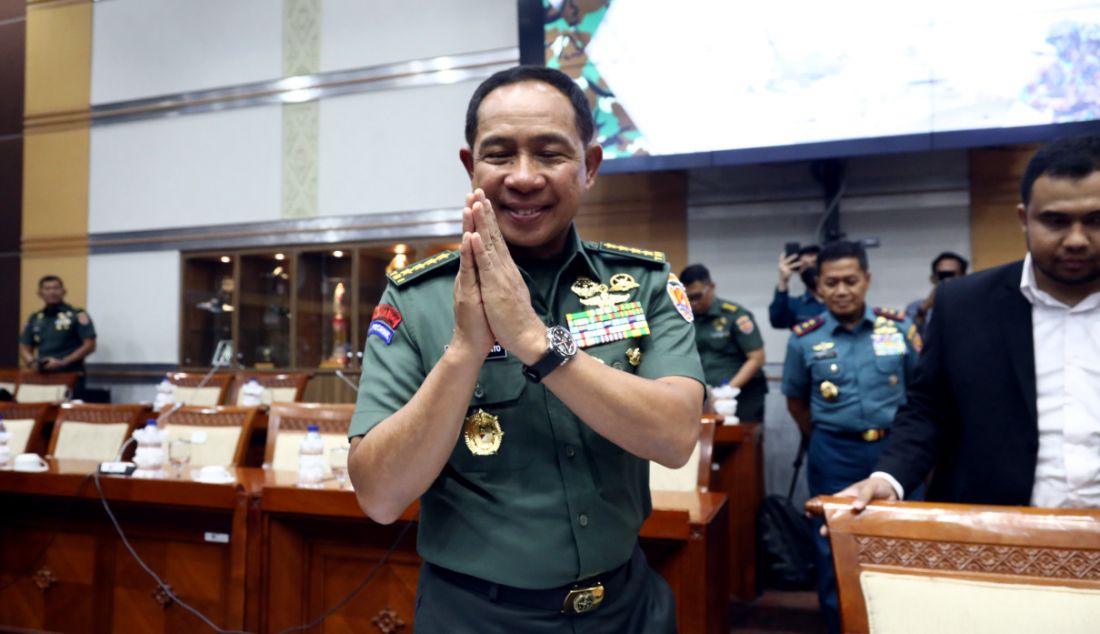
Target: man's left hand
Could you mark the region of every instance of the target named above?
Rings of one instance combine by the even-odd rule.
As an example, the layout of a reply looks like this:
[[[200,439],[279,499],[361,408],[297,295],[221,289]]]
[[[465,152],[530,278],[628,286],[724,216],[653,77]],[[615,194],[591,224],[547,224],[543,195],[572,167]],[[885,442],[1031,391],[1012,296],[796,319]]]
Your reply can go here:
[[[480,187],[467,196],[467,206],[472,212],[476,231],[471,237],[485,314],[494,336],[499,344],[526,364],[535,363],[546,349],[545,326],[531,307],[530,293],[520,271],[511,256],[498,225],[491,204]]]
[[[64,363],[60,360],[56,358],[52,357],[44,358],[40,363],[40,367],[44,370],[52,370],[59,369],[64,367]]]

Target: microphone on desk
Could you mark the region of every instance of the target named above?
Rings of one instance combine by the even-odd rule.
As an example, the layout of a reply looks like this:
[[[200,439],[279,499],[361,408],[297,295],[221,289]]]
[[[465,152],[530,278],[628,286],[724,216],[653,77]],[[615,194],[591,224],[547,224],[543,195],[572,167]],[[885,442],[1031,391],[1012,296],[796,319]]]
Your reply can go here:
[[[335,375],[339,378],[352,389],[358,394],[358,386],[345,375],[340,369],[335,369]]]

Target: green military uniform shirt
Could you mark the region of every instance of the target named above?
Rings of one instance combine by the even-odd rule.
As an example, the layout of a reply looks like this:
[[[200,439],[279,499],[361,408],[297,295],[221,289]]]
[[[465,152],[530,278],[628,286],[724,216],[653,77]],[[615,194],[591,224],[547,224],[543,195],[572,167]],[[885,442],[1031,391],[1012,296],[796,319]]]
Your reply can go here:
[[[80,347],[84,340],[96,338],[96,333],[91,319],[85,310],[64,303],[53,306],[49,306],[31,315],[20,337],[20,343],[37,349],[38,358],[52,357],[62,359]],[[60,369],[61,370],[83,370],[82,360]]]
[[[852,331],[844,326],[829,312],[794,327],[788,346],[782,388],[784,395],[809,400],[813,424],[834,432],[858,432],[875,428],[889,428],[899,406],[905,402],[906,387],[911,381],[917,365],[921,342],[914,325],[899,311],[867,308],[861,322]]]
[[[718,386],[726,384],[741,368],[747,360],[747,353],[764,347],[763,341],[752,314],[743,307],[716,297],[707,313],[695,317],[695,338],[708,386]],[[767,391],[766,379],[761,368],[742,388],[737,398],[738,407],[736,413],[740,421],[763,421],[764,398]]]
[[[466,415],[482,410],[498,417],[503,436],[496,455],[474,455],[461,432],[449,461],[421,499],[418,551],[428,563],[510,586],[540,589],[560,586],[613,569],[629,560],[641,525],[651,510],[647,461],[630,454],[590,429],[543,385],[530,382],[521,374],[522,362],[498,346],[489,353],[480,370]],[[557,274],[535,276],[551,282],[543,286],[524,271],[535,311],[546,323],[567,325],[566,315],[587,310],[574,289],[582,276],[608,289],[617,273],[632,276],[638,286],[626,292],[628,302],[640,302],[650,334],[589,346],[582,350],[618,370],[651,379],[676,375],[703,380],[689,321],[691,313],[682,285],[671,277],[663,254],[605,243],[582,242],[573,228]],[[453,284],[459,261],[457,252],[445,252],[392,274],[368,330],[357,405],[348,434],[353,437],[365,434],[410,400],[443,353],[453,334]]]

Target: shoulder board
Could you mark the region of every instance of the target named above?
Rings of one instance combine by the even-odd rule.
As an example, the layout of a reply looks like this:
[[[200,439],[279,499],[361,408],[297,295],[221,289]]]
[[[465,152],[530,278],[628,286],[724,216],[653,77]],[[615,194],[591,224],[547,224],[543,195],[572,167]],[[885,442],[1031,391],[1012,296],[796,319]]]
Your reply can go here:
[[[904,311],[888,308],[875,307],[873,310],[874,315],[887,318],[899,322],[904,321],[906,318]]]
[[[721,308],[730,312],[737,312],[740,308],[736,305],[728,302],[724,302],[721,304]]]
[[[814,331],[824,325],[825,320],[819,317],[816,317],[796,325],[792,329],[795,335],[799,337]]]
[[[608,242],[595,243],[586,241],[584,244],[588,248],[603,253],[607,253],[626,257],[630,257],[658,264],[665,264],[667,260],[664,252],[627,246]]]
[[[457,262],[459,258],[459,251],[452,250],[439,253],[414,263],[404,268],[395,270],[387,274],[387,278],[395,285],[400,287],[418,278],[431,271],[438,269],[451,262]]]

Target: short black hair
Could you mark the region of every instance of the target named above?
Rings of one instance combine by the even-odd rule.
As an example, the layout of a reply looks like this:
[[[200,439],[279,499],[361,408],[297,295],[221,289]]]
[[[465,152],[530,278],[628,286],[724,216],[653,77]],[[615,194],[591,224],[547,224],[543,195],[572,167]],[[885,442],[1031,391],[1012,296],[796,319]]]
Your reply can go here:
[[[825,263],[847,258],[855,258],[859,261],[860,266],[863,271],[869,271],[869,266],[866,251],[861,243],[853,241],[839,240],[827,244],[819,251],[817,267],[820,273]]]
[[[40,290],[45,283],[57,281],[63,288],[64,285],[62,279],[56,275],[50,274],[41,277],[38,283],[38,287]]]
[[[1030,204],[1034,182],[1043,175],[1079,180],[1086,177],[1094,171],[1100,171],[1100,135],[1086,135],[1075,137],[1067,137],[1054,140],[1040,148],[1029,162],[1022,177],[1020,188],[1022,202],[1026,206]]]
[[[586,147],[592,142],[595,132],[595,127],[592,112],[587,98],[584,92],[574,80],[564,73],[558,70],[541,66],[520,65],[495,73],[480,84],[475,90],[469,101],[466,116],[465,135],[468,146],[472,149],[477,136],[478,126],[478,112],[483,99],[497,88],[526,81],[537,81],[545,83],[557,89],[570,101],[574,111],[576,128],[579,136]]]
[[[820,254],[821,250],[820,246],[815,244],[803,245],[798,252],[798,254],[800,257],[807,254]]]
[[[707,283],[711,282],[711,278],[709,270],[703,264],[692,264],[683,269],[679,276],[680,281],[685,287],[697,282],[702,282]]]
[[[942,261],[950,259],[956,260],[960,264],[961,274],[965,275],[968,269],[969,263],[967,259],[957,253],[949,251],[946,251],[939,254],[931,263],[931,270],[933,275],[935,275],[937,267]]]

